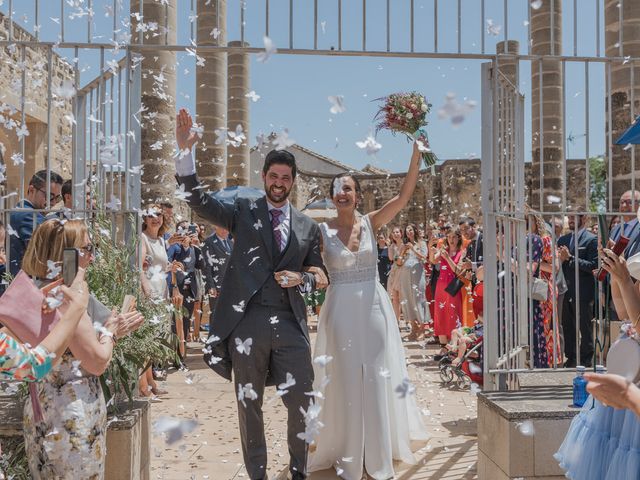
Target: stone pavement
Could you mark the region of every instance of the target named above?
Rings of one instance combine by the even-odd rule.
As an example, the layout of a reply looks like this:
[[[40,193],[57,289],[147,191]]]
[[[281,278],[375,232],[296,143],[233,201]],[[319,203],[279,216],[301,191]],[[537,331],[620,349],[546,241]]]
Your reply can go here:
[[[166,415],[186,419],[197,418],[199,426],[179,442],[169,447],[161,435],[154,435],[151,440],[151,479],[174,480],[223,480],[248,479],[243,465],[237,421],[236,396],[232,385],[210,370],[202,360],[201,345],[191,343],[187,362],[190,372],[171,371],[163,386],[169,393],[163,396],[163,401],[151,405],[152,423],[157,417]],[[405,343],[410,376],[417,388],[416,396],[425,417],[425,422],[432,438],[427,442],[416,443],[414,450],[418,461],[416,465],[396,464],[396,480],[476,479],[477,442],[475,394],[441,386],[436,363],[426,357],[436,352],[437,348],[416,343]],[[279,480],[285,478],[289,458],[286,443],[286,411],[279,399],[269,402],[275,395],[275,389],[269,387],[264,409],[265,427],[269,452],[269,478]],[[340,478],[331,470],[311,474],[310,480],[331,480]]]

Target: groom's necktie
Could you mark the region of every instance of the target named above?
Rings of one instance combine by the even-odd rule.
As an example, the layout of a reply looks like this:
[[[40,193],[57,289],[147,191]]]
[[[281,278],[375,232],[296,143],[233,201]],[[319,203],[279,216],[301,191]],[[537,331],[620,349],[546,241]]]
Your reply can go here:
[[[273,209],[270,211],[271,215],[271,221],[273,232],[274,239],[276,243],[279,252],[283,251],[282,250],[282,233],[280,228],[281,222],[281,217],[283,213],[280,209]]]

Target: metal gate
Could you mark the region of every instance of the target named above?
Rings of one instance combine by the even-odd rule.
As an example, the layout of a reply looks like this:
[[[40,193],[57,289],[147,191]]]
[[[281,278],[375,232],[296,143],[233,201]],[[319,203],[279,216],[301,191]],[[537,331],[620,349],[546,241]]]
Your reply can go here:
[[[484,257],[485,279],[484,301],[485,355],[485,385],[490,386],[496,382],[493,372],[497,370],[513,371],[524,367],[530,340],[528,313],[528,287],[526,265],[526,252],[524,148],[524,97],[494,63],[482,64],[482,207],[484,215]]]

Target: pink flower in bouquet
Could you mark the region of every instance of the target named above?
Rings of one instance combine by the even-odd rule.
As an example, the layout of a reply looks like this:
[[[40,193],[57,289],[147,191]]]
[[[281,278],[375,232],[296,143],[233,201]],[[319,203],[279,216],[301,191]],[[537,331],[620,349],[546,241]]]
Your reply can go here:
[[[427,125],[426,116],[430,111],[431,105],[425,97],[417,92],[411,92],[407,93],[395,93],[383,98],[377,99],[384,102],[377,113],[375,118],[378,122],[376,126],[376,132],[383,129],[389,130],[393,133],[403,133],[413,140],[416,140],[420,142],[423,160],[428,167],[434,165],[437,158],[429,148],[429,144],[425,128],[423,128]]]

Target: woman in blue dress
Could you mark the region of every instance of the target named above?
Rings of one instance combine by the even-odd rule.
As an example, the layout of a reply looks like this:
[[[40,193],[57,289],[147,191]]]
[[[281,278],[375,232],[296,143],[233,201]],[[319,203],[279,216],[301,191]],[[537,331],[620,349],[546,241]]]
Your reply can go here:
[[[640,478],[640,420],[632,409],[617,409],[603,403],[590,395],[581,410],[573,420],[562,444],[555,457],[566,472],[567,478],[578,480],[602,480],[635,479]],[[620,319],[630,318],[634,319],[632,327],[637,330],[640,311],[640,291],[630,274],[625,259],[614,254],[610,249],[600,250],[603,267],[610,273],[613,297],[617,313]],[[598,391],[598,381],[588,384],[588,390]],[[588,380],[601,375],[587,375]],[[623,402],[615,406],[626,406]],[[605,383],[609,376],[603,376]]]

